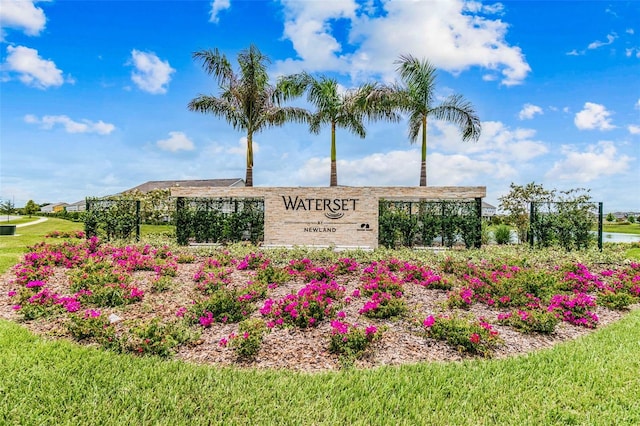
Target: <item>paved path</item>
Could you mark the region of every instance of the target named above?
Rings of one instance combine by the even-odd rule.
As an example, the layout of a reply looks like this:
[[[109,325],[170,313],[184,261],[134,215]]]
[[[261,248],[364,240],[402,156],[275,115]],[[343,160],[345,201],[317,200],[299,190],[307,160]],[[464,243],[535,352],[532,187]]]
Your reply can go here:
[[[38,223],[46,222],[50,218],[42,217],[37,220],[35,220],[32,222],[20,223],[16,224],[16,228],[20,228],[24,226],[34,225]],[[9,220],[20,219],[21,216],[9,216]]]
[[[44,217],[42,217],[37,220],[30,222],[19,224],[16,225],[16,227],[22,227],[36,224],[44,222],[48,220],[48,218]]]

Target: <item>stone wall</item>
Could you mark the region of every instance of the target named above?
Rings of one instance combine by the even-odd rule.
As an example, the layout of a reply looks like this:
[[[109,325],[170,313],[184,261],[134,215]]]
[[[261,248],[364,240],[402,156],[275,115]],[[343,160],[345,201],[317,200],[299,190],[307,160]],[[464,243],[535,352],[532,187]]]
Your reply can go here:
[[[171,189],[171,196],[176,197],[209,197],[264,198],[265,207],[264,246],[331,246],[348,248],[357,247],[371,249],[378,247],[378,204],[380,199],[409,201],[414,200],[454,200],[484,198],[486,194],[486,187],[249,187],[227,188],[201,188],[180,187]]]

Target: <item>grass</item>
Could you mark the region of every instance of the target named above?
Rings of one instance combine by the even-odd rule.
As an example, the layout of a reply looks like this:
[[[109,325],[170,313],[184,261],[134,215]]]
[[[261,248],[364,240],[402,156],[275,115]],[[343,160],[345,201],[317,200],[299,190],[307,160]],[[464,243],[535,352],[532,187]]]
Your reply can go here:
[[[17,263],[21,255],[25,253],[26,248],[44,240],[44,236],[50,232],[55,231],[63,231],[84,230],[84,224],[50,217],[47,221],[36,224],[23,227],[17,228],[15,236],[0,236],[0,273],[6,271],[13,265]]]
[[[640,235],[640,223],[636,223],[632,224],[627,222],[619,223],[611,223],[605,222],[603,225],[603,232],[621,233],[632,234]]]
[[[625,256],[630,259],[633,259],[640,260],[640,248],[631,248],[626,251]]]
[[[52,340],[34,335],[18,324],[0,320],[0,424],[120,425],[137,424],[172,425],[197,424],[350,424],[383,425],[453,424],[457,425],[500,424],[534,425],[543,424],[640,424],[640,358],[636,356],[640,339],[640,310],[634,310],[620,321],[580,339],[527,355],[501,360],[478,360],[450,363],[423,363],[419,365],[311,374],[282,371],[257,371],[194,365],[181,362],[121,355],[78,345],[64,340]],[[19,228],[19,236],[0,238],[0,271],[6,271],[30,245],[42,240],[47,232],[82,229],[82,224],[51,219],[41,224]],[[640,249],[631,247],[626,253],[629,257],[640,256]]]
[[[378,368],[373,370],[315,374],[229,369],[191,365],[186,363],[120,355],[75,345],[65,341],[50,341],[34,336],[17,324],[0,321],[0,400],[0,423],[11,424],[284,424],[519,424],[640,424],[640,359],[635,356],[640,335],[640,311],[636,310],[619,322],[576,341],[525,356],[510,359],[453,363],[427,363],[411,366]]]
[[[40,219],[40,217],[34,217],[36,216],[28,217],[24,217],[24,216],[17,219],[7,220],[0,220],[0,225],[3,224],[21,224],[31,222],[33,222]]]

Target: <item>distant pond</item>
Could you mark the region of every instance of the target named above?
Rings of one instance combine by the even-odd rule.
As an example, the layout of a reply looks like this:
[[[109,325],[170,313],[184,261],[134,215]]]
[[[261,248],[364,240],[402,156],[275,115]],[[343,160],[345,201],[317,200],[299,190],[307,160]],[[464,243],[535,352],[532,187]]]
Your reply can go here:
[[[603,243],[623,243],[640,242],[640,235],[636,234],[614,233],[607,232],[603,232]]]

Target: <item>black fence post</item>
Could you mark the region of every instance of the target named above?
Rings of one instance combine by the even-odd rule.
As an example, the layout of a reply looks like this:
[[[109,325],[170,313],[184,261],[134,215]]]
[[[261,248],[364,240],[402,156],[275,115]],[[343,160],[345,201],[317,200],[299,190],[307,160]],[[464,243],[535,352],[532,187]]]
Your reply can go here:
[[[598,247],[601,252],[603,248],[603,202],[599,202],[598,205]]]
[[[141,218],[140,219],[141,209],[141,202],[140,200],[136,200],[136,242],[139,242],[140,238]]]
[[[441,237],[442,241],[441,243],[442,247],[445,247],[445,204],[443,200],[439,201],[441,205],[441,219],[442,217],[441,224]]]
[[[531,247],[533,248],[535,243],[534,238],[533,227],[534,229],[535,211],[535,205],[534,207],[535,202],[531,202],[530,205],[530,213],[529,228],[527,236]]]
[[[477,223],[477,230],[476,239],[474,244],[475,248],[481,248],[482,242],[482,198],[476,198],[475,201],[476,205]]]

